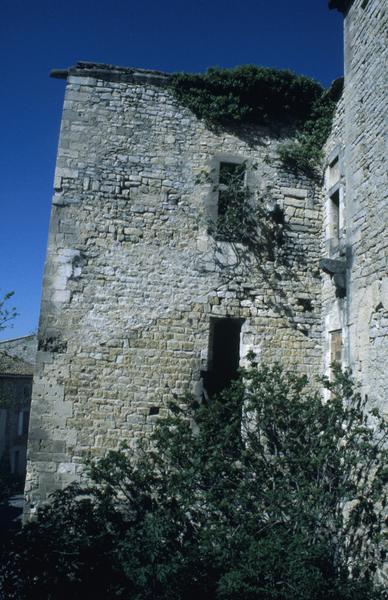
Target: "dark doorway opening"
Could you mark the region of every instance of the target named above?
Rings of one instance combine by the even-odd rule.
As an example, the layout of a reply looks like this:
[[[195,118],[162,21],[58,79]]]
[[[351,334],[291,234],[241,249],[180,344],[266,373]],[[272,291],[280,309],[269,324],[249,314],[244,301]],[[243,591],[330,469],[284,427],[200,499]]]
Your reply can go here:
[[[237,378],[240,358],[240,340],[241,328],[244,320],[236,318],[211,318],[210,323],[208,361],[208,371],[204,374],[204,386],[209,396],[213,395],[220,392],[228,386],[231,382]]]

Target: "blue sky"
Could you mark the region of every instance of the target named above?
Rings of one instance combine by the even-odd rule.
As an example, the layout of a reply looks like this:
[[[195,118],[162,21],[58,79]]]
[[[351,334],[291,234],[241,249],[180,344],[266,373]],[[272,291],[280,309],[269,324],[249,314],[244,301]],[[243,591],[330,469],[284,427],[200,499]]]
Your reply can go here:
[[[340,14],[327,8],[328,0],[238,0],[162,0],[109,0],[3,0],[0,21],[1,111],[0,164],[1,176],[0,199],[0,298],[9,290],[15,290],[14,302],[19,314],[12,328],[0,333],[0,339],[25,335],[37,329],[43,269],[45,257],[55,161],[65,82],[48,78],[49,71],[54,68],[65,68],[80,60],[84,60],[170,71],[202,71],[211,66],[229,67],[245,63],[291,69],[314,78],[326,86],[335,78],[342,75],[342,18]]]

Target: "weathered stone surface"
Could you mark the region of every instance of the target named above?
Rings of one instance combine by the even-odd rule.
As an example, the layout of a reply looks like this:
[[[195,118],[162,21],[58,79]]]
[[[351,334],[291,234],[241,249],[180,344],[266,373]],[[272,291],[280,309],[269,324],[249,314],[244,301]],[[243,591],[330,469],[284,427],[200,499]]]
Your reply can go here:
[[[52,473],[53,451],[59,464],[74,465],[90,451],[98,457],[124,440],[130,444],[148,432],[155,421],[155,408],[162,410],[171,395],[201,394],[201,372],[208,370],[210,320],[215,317],[243,318],[240,343],[241,361],[252,348],[263,363],[278,360],[311,374],[320,371],[319,341],[321,336],[319,267],[320,247],[321,191],[305,179],[299,179],[283,170],[275,150],[288,131],[276,136],[264,128],[245,127],[238,135],[211,131],[188,110],[177,103],[166,86],[168,75],[85,63],[69,70],[55,180],[55,187],[40,321],[38,363],[33,399],[35,416],[30,438],[30,472],[27,489],[30,501],[35,505],[52,486],[64,485],[63,475],[75,474],[68,465]],[[209,232],[209,223],[217,213],[218,194],[214,190],[220,161],[246,161],[246,182],[252,192],[252,207],[263,201],[269,225],[265,244],[251,255],[243,245],[217,241]],[[285,214],[287,219],[280,246],[271,232]],[[306,313],[297,299],[306,292],[317,310]],[[63,446],[42,451],[42,440]],[[41,460],[50,465],[46,475],[39,465]],[[212,181],[197,182],[204,171]]]
[[[328,274],[323,276],[323,316],[326,328],[323,344],[327,364],[329,353],[329,331],[343,329],[343,361],[350,366],[360,382],[362,391],[370,400],[388,412],[387,391],[388,387],[387,370],[383,366],[388,356],[388,337],[385,325],[388,315],[387,309],[388,247],[387,222],[388,209],[386,157],[387,111],[386,63],[388,51],[386,40],[388,16],[384,0],[355,0],[349,7],[345,20],[345,85],[343,99],[339,104],[333,130],[327,145],[326,197],[324,216],[324,250],[326,257],[331,245],[327,245],[331,208],[329,198],[333,184],[329,176],[330,165],[337,155],[339,167],[338,183],[340,191],[340,240],[336,247],[332,246],[331,258],[343,261],[346,255],[347,264],[346,277],[347,298],[338,299],[333,295],[336,274],[332,279]]]
[[[335,339],[344,363],[351,365],[371,401],[383,404],[386,389],[387,289],[386,186],[384,130],[384,75],[386,15],[382,1],[355,0],[346,16],[345,91],[338,104],[332,132],[326,146],[327,166],[324,189],[285,171],[277,158],[277,145],[289,135],[286,129],[275,134],[265,128],[243,127],[237,132],[211,131],[169,93],[167,74],[83,62],[69,69],[59,147],[41,313],[26,492],[33,509],[49,493],[81,475],[84,455],[101,456],[124,441],[130,445],[153,428],[157,414],[163,415],[171,394],[201,396],[204,378],[211,369],[211,319],[228,317],[241,320],[240,351],[241,365],[250,349],[256,353],[260,363],[277,361],[311,375],[330,368],[330,339]],[[215,188],[221,162],[246,163],[246,184],[252,192],[252,211],[260,208],[262,243],[251,253],[244,244],[215,239],[213,234],[219,196]],[[323,273],[318,262],[323,258],[342,266],[330,274]]]
[[[37,338],[36,334],[29,335],[0,341],[0,352],[4,352],[11,356],[21,359],[31,365],[35,365],[37,346]]]

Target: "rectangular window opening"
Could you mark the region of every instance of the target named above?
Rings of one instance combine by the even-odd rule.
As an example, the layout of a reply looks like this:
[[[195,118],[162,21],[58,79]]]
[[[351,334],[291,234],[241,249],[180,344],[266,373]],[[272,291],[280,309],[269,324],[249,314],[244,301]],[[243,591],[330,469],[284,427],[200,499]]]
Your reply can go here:
[[[21,468],[20,459],[20,451],[18,450],[14,450],[13,453],[11,467],[11,473],[14,475],[19,475],[20,473]]]
[[[334,362],[342,366],[342,329],[340,329],[329,332],[330,344],[330,381],[333,377],[333,371],[331,366]]]
[[[339,190],[338,190],[332,194],[330,198],[330,237],[332,241],[334,249],[337,245],[338,248],[340,233],[340,199]]]
[[[29,420],[29,411],[27,410],[21,410],[18,414],[17,434],[19,437],[22,436],[27,436],[28,432]]]
[[[233,240],[236,236],[239,225],[243,219],[245,196],[244,190],[245,178],[245,163],[221,162],[219,168],[218,197],[217,222],[217,235],[220,240]]]
[[[206,390],[210,397],[215,394],[219,393],[227,387],[231,382],[237,378],[240,358],[240,342],[241,328],[244,320],[237,318],[211,318],[210,322],[208,360],[208,370],[204,378],[204,385]]]
[[[339,162],[338,156],[329,164],[328,173],[328,187],[330,188],[335,185],[339,181],[340,177]]]

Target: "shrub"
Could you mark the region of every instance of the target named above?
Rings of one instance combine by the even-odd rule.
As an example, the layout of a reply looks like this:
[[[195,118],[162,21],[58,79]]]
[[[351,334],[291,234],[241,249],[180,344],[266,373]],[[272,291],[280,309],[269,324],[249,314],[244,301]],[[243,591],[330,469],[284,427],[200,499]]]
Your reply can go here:
[[[208,405],[171,403],[169,417],[160,420],[149,443],[133,452],[123,449],[89,465],[90,486],[82,488],[76,484],[54,495],[50,504],[40,509],[36,521],[29,524],[6,546],[7,555],[0,572],[0,589],[8,600],[83,598],[179,599],[202,598],[232,600],[382,600],[384,595],[375,582],[376,571],[385,557],[382,545],[383,513],[385,502],[387,425],[375,410],[370,413],[348,375],[338,372],[334,382],[324,381],[331,394],[326,403],[309,386],[306,378],[285,371],[278,366],[257,369],[253,361],[229,390],[211,399]]]

